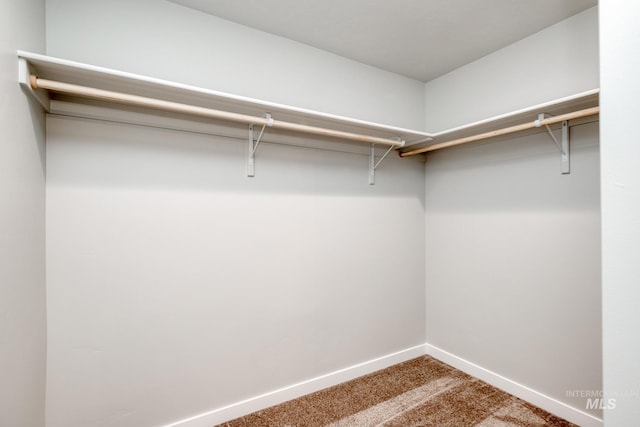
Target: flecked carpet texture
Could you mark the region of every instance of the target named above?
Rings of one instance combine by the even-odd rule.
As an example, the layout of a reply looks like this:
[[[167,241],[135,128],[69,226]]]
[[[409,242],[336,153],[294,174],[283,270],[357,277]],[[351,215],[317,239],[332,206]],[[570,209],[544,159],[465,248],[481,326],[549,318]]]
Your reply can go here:
[[[219,425],[225,427],[267,426],[272,427],[324,426],[331,427],[364,426],[391,426],[414,427],[420,426],[461,427],[470,426],[529,427],[550,426],[567,427],[575,425],[428,356],[423,356],[368,375]]]

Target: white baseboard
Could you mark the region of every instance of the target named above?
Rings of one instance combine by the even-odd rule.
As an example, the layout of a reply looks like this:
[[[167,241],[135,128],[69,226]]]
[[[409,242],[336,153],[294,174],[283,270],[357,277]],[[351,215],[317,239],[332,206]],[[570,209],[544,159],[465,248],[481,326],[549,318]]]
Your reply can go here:
[[[210,427],[266,408],[293,399],[321,390],[423,355],[427,354],[437,359],[509,393],[582,427],[603,427],[603,420],[557,400],[475,364],[430,344],[423,344],[371,360],[257,396],[178,421],[164,427]]]
[[[219,408],[166,425],[165,427],[210,427],[292,399],[333,386],[388,367],[426,354],[425,344],[403,350],[339,370],[289,386]]]
[[[555,415],[563,418],[582,427],[603,427],[603,420],[557,400],[477,365],[439,348],[429,344],[425,344],[427,354],[464,372],[472,376],[480,379],[492,385],[543,409]]]

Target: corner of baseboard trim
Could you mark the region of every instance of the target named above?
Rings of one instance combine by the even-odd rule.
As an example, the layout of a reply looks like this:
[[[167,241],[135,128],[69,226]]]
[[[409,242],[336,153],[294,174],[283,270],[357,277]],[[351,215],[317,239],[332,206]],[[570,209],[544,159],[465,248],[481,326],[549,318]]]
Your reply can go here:
[[[560,401],[507,378],[435,346],[426,343],[425,346],[427,354],[462,371],[539,407],[553,414],[583,427],[601,427],[604,425],[603,420],[587,413],[581,410],[568,405]]]
[[[329,373],[244,400],[172,423],[166,425],[163,427],[208,427],[229,421],[234,419],[266,408],[293,399],[327,388],[417,357],[427,354],[427,344],[422,344],[402,350]]]

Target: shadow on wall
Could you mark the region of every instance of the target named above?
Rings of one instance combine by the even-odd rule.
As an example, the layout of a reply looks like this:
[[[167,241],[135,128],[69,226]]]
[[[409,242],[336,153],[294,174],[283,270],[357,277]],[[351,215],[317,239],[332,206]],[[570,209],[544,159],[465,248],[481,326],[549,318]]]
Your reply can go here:
[[[46,129],[45,125],[46,121],[46,117],[40,104],[31,96],[26,94],[26,91],[21,87],[25,95],[27,101],[32,124],[33,124],[33,133],[35,137],[32,140],[36,142],[36,146],[43,176],[46,174],[46,156],[45,135]]]
[[[547,132],[495,142],[478,143],[435,152],[428,155],[426,166],[426,212],[470,213],[492,211],[518,211],[599,210],[600,204],[599,177],[599,127],[597,122],[571,127],[570,151],[571,174],[562,175],[560,154]]]
[[[182,190],[245,193],[295,193],[358,197],[416,197],[424,206],[424,163],[418,158],[402,159],[391,153],[376,171],[376,185],[368,185],[369,156],[365,147],[362,154],[276,144],[266,142],[260,145],[256,154],[256,176],[250,179],[246,174],[246,141],[237,139],[133,125],[58,116],[50,116],[48,120],[48,184],[69,187],[145,187],[161,190]],[[382,146],[377,151],[377,156],[383,155],[384,151]]]

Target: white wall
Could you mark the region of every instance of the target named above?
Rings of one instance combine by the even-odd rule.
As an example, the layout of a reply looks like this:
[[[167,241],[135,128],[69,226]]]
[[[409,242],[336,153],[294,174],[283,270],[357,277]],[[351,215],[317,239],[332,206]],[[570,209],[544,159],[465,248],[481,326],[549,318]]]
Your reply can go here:
[[[424,170],[421,161],[390,158],[379,167],[375,186],[367,185],[368,156],[270,144],[259,147],[255,179],[245,177],[245,143],[231,139],[118,124],[48,117],[47,232],[48,337],[47,427],[119,425],[140,427],[173,422],[424,343],[424,224]],[[423,84],[164,1],[151,0],[123,1],[47,0],[47,54],[55,56],[302,107],[412,128],[422,128],[424,112]],[[419,267],[398,271],[398,260]]]
[[[54,56],[94,64],[275,102],[377,122],[421,130],[424,125],[424,106],[423,83],[387,72],[282,38],[252,29],[162,0],[115,0],[106,2],[93,0],[47,0],[47,54]]]
[[[423,163],[390,158],[379,168],[376,186],[367,185],[367,156],[270,144],[259,147],[256,178],[244,176],[244,143],[236,140],[135,126],[49,116],[47,126],[47,230],[49,337],[47,400],[48,426],[149,426],[175,421],[416,345],[424,343],[424,274],[421,268],[398,269],[398,263],[419,266],[424,258]]]
[[[182,419],[424,342],[424,272],[418,268],[398,275],[392,259],[399,257],[419,264],[423,259],[423,164],[390,159],[381,166],[375,188],[366,185],[367,156],[272,145],[260,147],[256,179],[244,177],[244,145],[239,141],[126,126],[51,118],[49,122],[48,224],[49,350],[47,416],[51,426],[113,422],[119,425],[150,425]],[[424,112],[423,84],[164,1],[151,0],[106,2],[71,0],[47,0],[47,54],[286,104],[401,126],[422,128]]]
[[[586,408],[587,399],[578,392],[582,390],[601,390],[601,337],[600,220],[598,126],[594,123],[571,128],[571,175],[560,175],[560,155],[549,136],[544,133],[476,144],[428,154],[426,166],[426,310],[427,342],[432,345],[573,408],[600,418],[602,411]],[[427,129],[440,130],[598,87],[597,12],[595,7],[427,84]]]
[[[587,402],[584,397],[566,395],[571,390],[601,390],[600,240],[598,127],[595,123],[571,128],[571,175],[560,175],[560,156],[549,136],[543,133],[504,141],[436,152],[428,157],[426,168],[426,319],[428,343],[518,383],[584,411]]]
[[[426,108],[426,129],[430,132],[437,132],[592,89],[598,88],[598,14],[596,6],[500,50],[431,81],[425,84]]]
[[[640,424],[640,370],[637,363],[640,358],[640,337],[638,333],[640,296],[640,264],[640,221],[640,171],[639,167],[640,151],[636,135],[637,119],[640,114],[636,96],[640,91],[640,58],[637,53],[640,42],[640,29],[637,24],[640,14],[640,6],[636,1],[601,1],[600,12],[601,73],[602,201],[603,316],[604,372],[604,389],[607,399],[615,399],[615,406],[605,410],[605,424],[612,427],[636,425]]]
[[[568,390],[601,388],[598,130],[595,123],[572,128],[572,175],[560,176],[557,150],[544,134],[430,154],[426,169],[416,160],[389,159],[382,165],[375,187],[366,186],[366,156],[268,144],[260,148],[256,179],[244,177],[244,145],[231,139],[51,116],[48,121],[47,241],[49,302],[48,426],[153,425],[174,421],[424,342],[425,272],[421,269],[397,269],[398,263],[421,266],[426,258],[427,342],[584,411],[584,399],[567,397]],[[47,54],[289,104],[419,129],[425,121],[424,88],[427,96],[426,123],[432,132],[598,86],[596,8],[425,85],[165,2],[47,0]]]
[[[45,360],[46,335],[44,233],[45,213],[44,209],[45,189],[44,115],[36,105],[21,91],[17,82],[17,49],[28,49],[38,52],[44,52],[44,1],[24,1],[0,0],[0,15],[0,426],[35,427],[44,425]]]

